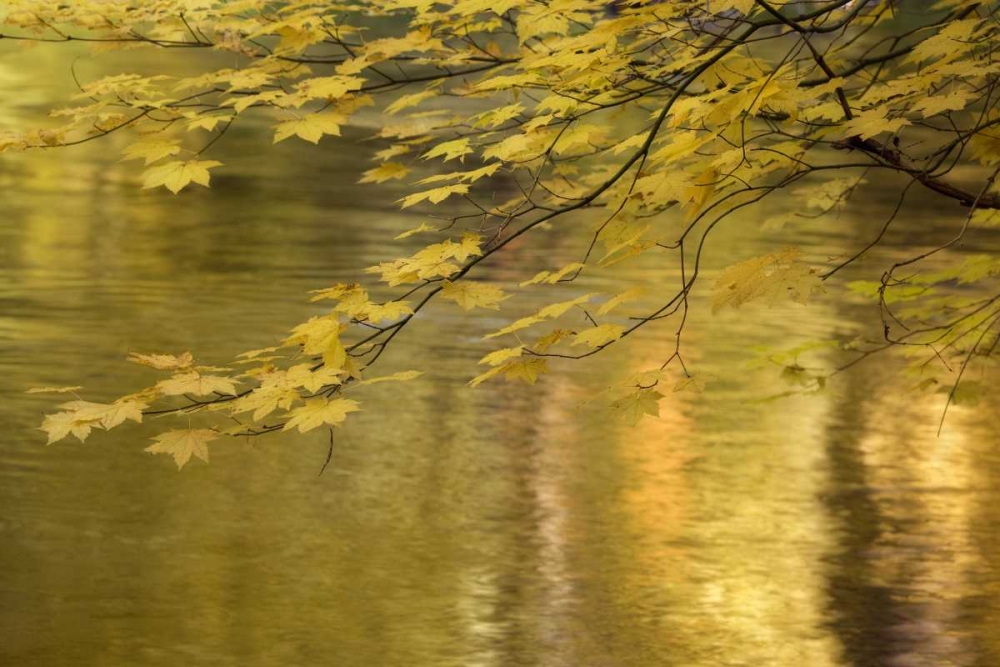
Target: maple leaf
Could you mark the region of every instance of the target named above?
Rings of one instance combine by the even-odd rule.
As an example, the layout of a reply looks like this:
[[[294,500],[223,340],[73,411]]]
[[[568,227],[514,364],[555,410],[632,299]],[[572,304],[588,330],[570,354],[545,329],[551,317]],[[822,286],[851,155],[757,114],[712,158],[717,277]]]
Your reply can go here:
[[[628,290],[613,297],[601,305],[597,311],[597,315],[604,315],[621,305],[625,303],[633,301],[641,297],[647,290],[641,287]]]
[[[585,266],[581,263],[575,262],[561,268],[555,272],[545,271],[540,272],[530,279],[526,281],[521,282],[519,286],[523,287],[535,284],[545,283],[554,284],[560,281],[571,273],[582,270]]]
[[[289,419],[282,430],[287,431],[297,427],[300,433],[304,433],[325,424],[334,426],[338,426],[344,422],[348,413],[360,410],[359,402],[349,399],[329,399],[320,397],[307,400],[304,406],[297,408],[289,413]]]
[[[497,366],[513,358],[521,356],[524,349],[523,344],[515,347],[500,349],[486,355],[477,363],[482,364],[487,364],[491,366]]]
[[[960,90],[956,90],[947,94],[935,95],[924,97],[916,101],[912,106],[912,110],[919,113],[926,118],[933,116],[946,111],[959,111],[964,109],[975,96],[972,92]]]
[[[454,283],[446,280],[443,285],[441,294],[442,298],[451,300],[467,311],[478,307],[496,310],[499,309],[499,303],[508,298],[499,287],[490,284],[465,281]]]
[[[145,451],[156,454],[167,454],[172,456],[179,470],[191,459],[192,455],[206,462],[209,462],[207,443],[220,437],[217,432],[207,429],[186,429],[182,430],[173,430],[155,436],[156,443],[145,448]]]
[[[585,345],[591,348],[596,348],[601,347],[619,339],[624,332],[624,326],[609,324],[604,324],[584,331],[577,334],[570,346]]]
[[[520,319],[497,331],[483,336],[484,340],[509,334],[531,326],[538,323],[545,321],[544,319],[536,316],[529,316]]]
[[[133,352],[128,354],[127,361],[160,370],[179,370],[191,367],[194,362],[191,352],[185,352],[179,355],[143,354]]]
[[[340,136],[340,127],[346,120],[343,115],[328,113],[309,114],[302,118],[285,121],[277,125],[274,137],[273,143],[278,143],[292,136],[296,136],[315,145],[325,135]]]
[[[164,139],[149,138],[141,140],[127,146],[123,151],[124,156],[123,160],[140,159],[144,160],[145,165],[148,165],[163,158],[176,155],[181,152],[181,147],[176,142]]]
[[[462,158],[473,151],[469,144],[469,138],[462,138],[440,143],[422,155],[423,159],[430,159],[436,157],[444,157],[445,162],[455,159]]]
[[[505,364],[501,367],[507,380],[520,380],[530,384],[534,384],[539,376],[548,371],[547,360],[539,357],[534,357],[526,359],[519,359]]]
[[[95,422],[105,429],[110,429],[129,419],[138,423],[142,423],[142,412],[148,405],[140,401],[127,399],[108,404],[95,403],[79,400],[63,404],[59,407],[74,412],[77,420],[84,422]]]
[[[727,268],[718,279],[713,290],[713,313],[727,305],[737,308],[749,301],[765,297],[772,304],[779,297],[786,295],[796,302],[804,304],[813,293],[822,289],[822,283],[818,274],[800,261],[801,251],[796,248],[787,248],[781,251],[744,261]]]
[[[304,96],[311,98],[323,98],[332,99],[339,98],[350,92],[359,90],[364,83],[363,79],[351,76],[334,75],[336,76],[311,78],[300,84],[299,89]]]
[[[52,387],[32,388],[28,389],[25,393],[31,394],[52,393],[67,393],[74,392],[83,388],[82,386],[65,386],[63,387]]]
[[[142,188],[147,189],[163,186],[175,194],[191,183],[195,183],[207,187],[210,181],[209,169],[221,166],[221,162],[210,160],[191,160],[189,161],[172,161],[150,168],[143,173],[144,183]]]
[[[380,184],[395,179],[401,179],[410,173],[411,169],[401,163],[391,162],[386,162],[377,167],[365,171],[359,181],[361,183],[376,183]]]
[[[413,310],[408,301],[392,301],[382,304],[368,304],[365,309],[366,321],[376,324],[389,321],[393,321],[405,316],[413,314]]]
[[[219,124],[227,122],[231,119],[225,116],[214,115],[212,116],[201,116],[187,121],[188,130],[199,129],[210,131],[214,130]]]
[[[875,108],[856,114],[854,118],[844,123],[842,127],[842,135],[847,136],[858,136],[863,139],[875,136],[884,132],[894,133],[904,126],[910,123],[905,117],[887,118],[887,110],[883,108]]]
[[[440,203],[449,197],[454,194],[466,194],[470,186],[463,184],[455,184],[419,192],[407,196],[400,200],[402,203],[401,208],[405,209],[422,201],[427,200],[434,204]]]
[[[230,395],[236,395],[235,380],[227,377],[203,375],[197,372],[175,374],[172,378],[158,382],[156,386],[165,396],[190,394],[197,396],[209,395],[217,392]]]
[[[547,319],[560,317],[575,306],[587,303],[595,294],[586,294],[574,299],[549,305],[544,307],[537,311],[536,316],[540,318],[545,318]]]
[[[402,96],[397,99],[386,107],[385,112],[391,115],[395,114],[405,109],[419,105],[423,101],[439,95],[439,92],[435,90],[428,90]]]
[[[292,330],[292,335],[284,341],[288,344],[299,343],[303,345],[303,351],[307,354],[322,354],[325,365],[337,369],[342,368],[347,357],[345,349],[340,339],[340,333],[343,326],[336,317],[314,317],[304,323],[299,325]]]
[[[639,389],[611,403],[610,408],[615,416],[630,426],[634,426],[646,415],[659,417],[659,400],[663,398],[663,394],[652,389]]]
[[[378,383],[393,381],[408,381],[419,377],[423,374],[421,371],[411,370],[399,372],[386,376],[381,376],[373,378],[369,378],[358,382],[352,386],[357,387]]]
[[[437,228],[422,222],[418,227],[410,229],[401,233],[394,237],[394,240],[401,240],[417,234],[432,231],[438,231]]]
[[[675,383],[672,389],[673,392],[703,393],[706,387],[706,381],[702,378],[693,376],[689,376],[683,378]]]
[[[65,411],[44,416],[43,424],[38,428],[48,434],[47,444],[50,445],[72,433],[77,439],[83,442],[91,432],[91,427],[99,421],[95,419],[83,420],[78,417],[75,411]]]
[[[537,339],[531,347],[538,352],[544,352],[545,350],[574,335],[571,330],[561,329],[556,329],[545,335]]]
[[[299,392],[279,385],[266,385],[258,388],[230,404],[230,409],[233,415],[253,411],[252,417],[254,421],[259,421],[277,409],[289,410],[294,403],[300,399]]]

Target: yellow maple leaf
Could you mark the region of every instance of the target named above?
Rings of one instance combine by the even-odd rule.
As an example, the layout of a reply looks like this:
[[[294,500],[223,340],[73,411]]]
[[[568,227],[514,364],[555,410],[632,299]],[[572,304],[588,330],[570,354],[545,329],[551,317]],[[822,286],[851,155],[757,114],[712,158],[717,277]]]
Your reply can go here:
[[[574,299],[549,305],[542,308],[537,311],[536,316],[541,318],[550,319],[560,317],[575,306],[587,303],[595,294],[586,294]]]
[[[576,334],[570,346],[585,345],[591,348],[596,348],[601,347],[619,339],[624,332],[624,326],[609,324],[604,324],[584,331]]]
[[[778,252],[750,259],[727,268],[718,279],[713,290],[713,313],[727,305],[738,308],[743,304],[754,299],[764,298],[772,303],[778,298],[786,295],[796,302],[804,304],[813,293],[822,289],[822,283],[817,272],[801,262],[801,251],[796,248],[787,248]]]
[[[368,303],[364,309],[364,315],[361,319],[365,320],[371,323],[378,324],[399,319],[414,312],[409,301],[390,301],[382,304]]]
[[[484,340],[512,333],[544,321],[544,319],[534,315],[530,316],[524,317],[497,331],[483,336]]]
[[[386,376],[382,376],[366,379],[355,383],[352,387],[357,387],[391,381],[408,381],[419,377],[423,374],[421,371],[412,370],[399,372]]]
[[[179,355],[147,354],[133,353],[128,354],[127,361],[160,370],[178,370],[188,368],[193,365],[194,361],[191,352],[185,352]]]
[[[473,151],[468,138],[461,138],[440,143],[422,155],[423,159],[430,159],[436,157],[444,157],[445,162],[455,159],[462,158]]]
[[[278,143],[292,136],[297,136],[306,141],[316,144],[325,135],[340,136],[340,125],[344,123],[346,119],[341,114],[325,113],[319,113],[306,116],[302,118],[285,121],[277,125],[274,137],[273,143]]]
[[[301,397],[297,391],[278,385],[263,385],[249,394],[234,401],[229,406],[232,414],[236,415],[244,412],[253,411],[253,419],[258,422],[278,408],[288,410]]]
[[[842,133],[846,136],[859,136],[862,140],[885,132],[894,133],[904,126],[910,124],[905,117],[887,118],[887,112],[885,108],[878,107],[856,114],[854,118],[845,122],[842,127]]]
[[[305,80],[299,86],[300,93],[309,98],[324,98],[328,99],[339,98],[350,92],[360,90],[364,82],[363,79],[352,76],[335,75],[328,77],[318,77]]]
[[[508,298],[500,288],[492,284],[466,281],[455,283],[446,280],[443,285],[441,294],[442,298],[453,301],[465,310],[471,310],[477,307],[498,310],[500,302]]]
[[[145,451],[156,454],[167,454],[172,456],[179,470],[191,459],[192,455],[206,462],[209,462],[207,443],[219,437],[217,432],[207,429],[184,429],[169,431],[155,436],[156,443],[145,448]]]
[[[203,375],[197,372],[178,373],[171,378],[159,382],[155,385],[165,395],[180,395],[189,394],[197,396],[204,396],[218,392],[224,394],[233,395],[237,393],[235,387],[236,380],[227,377]]]
[[[434,204],[440,203],[449,197],[454,194],[466,194],[470,186],[463,184],[454,184],[412,194],[400,200],[402,203],[401,208],[405,209],[422,201],[427,200]]]
[[[60,408],[74,412],[77,420],[84,422],[95,422],[105,429],[110,429],[120,424],[127,419],[140,423],[142,422],[142,410],[149,406],[139,400],[122,400],[109,404],[103,404],[79,400],[61,404]]]
[[[123,160],[143,159],[146,166],[165,157],[173,156],[177,154],[181,151],[181,147],[175,142],[170,140],[158,138],[146,138],[131,144],[126,147],[123,151],[124,156]]]
[[[539,272],[532,278],[526,281],[520,283],[520,287],[543,283],[555,284],[571,273],[584,269],[584,264],[578,262],[574,262],[563,267],[555,272],[545,271]]]
[[[289,419],[282,430],[287,431],[297,427],[299,432],[303,433],[326,424],[334,426],[338,426],[344,422],[347,414],[360,410],[359,402],[349,399],[329,399],[320,397],[308,400],[304,406],[297,408],[289,413]]]
[[[523,344],[515,347],[499,349],[484,356],[478,363],[493,366],[498,366],[513,358],[520,357],[524,349]]]
[[[48,437],[47,445],[50,445],[72,433],[82,443],[90,433],[92,426],[97,423],[98,419],[83,420],[78,417],[75,411],[65,411],[45,416],[39,429],[47,433]]]
[[[438,229],[426,223],[422,223],[418,227],[410,229],[401,233],[394,237],[394,240],[401,240],[420,233],[431,231],[436,231]]]
[[[387,106],[385,110],[387,114],[393,115],[405,109],[419,105],[423,101],[440,95],[440,92],[435,90],[428,90],[402,96]]]
[[[610,407],[614,416],[630,426],[635,426],[645,415],[659,416],[659,401],[664,395],[652,389],[639,389],[611,403]]]
[[[175,194],[191,183],[208,187],[210,180],[209,169],[221,166],[221,162],[210,160],[192,160],[188,161],[172,161],[150,168],[143,173],[144,182],[143,189],[148,189],[163,186]]]
[[[539,357],[532,357],[525,359],[519,359],[515,361],[509,362],[501,367],[507,380],[521,380],[529,384],[534,384],[539,376],[548,371],[547,360]]]
[[[531,347],[538,352],[544,352],[545,350],[574,335],[572,331],[560,328],[556,329],[545,335],[537,339]]]
[[[64,387],[52,387],[32,388],[28,389],[25,393],[31,394],[52,393],[67,393],[74,392],[82,388],[82,386],[66,386]]]
[[[635,300],[641,297],[647,290],[641,287],[627,290],[613,297],[601,305],[597,311],[597,315],[604,315],[621,305]]]
[[[396,179],[401,179],[410,173],[411,169],[401,163],[393,162],[386,162],[373,169],[366,170],[359,181],[361,183],[382,183]]]

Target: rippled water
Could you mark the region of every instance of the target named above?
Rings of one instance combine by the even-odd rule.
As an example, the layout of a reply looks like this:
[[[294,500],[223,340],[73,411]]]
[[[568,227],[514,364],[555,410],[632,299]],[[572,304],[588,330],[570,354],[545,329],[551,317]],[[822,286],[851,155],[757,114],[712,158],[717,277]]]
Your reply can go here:
[[[340,432],[332,464],[321,478],[326,435],[286,436],[214,446],[211,466],[195,462],[178,474],[170,461],[141,451],[163,423],[93,435],[84,445],[68,440],[47,448],[37,426],[52,398],[23,394],[32,386],[82,384],[89,399],[108,399],[151,381],[150,371],[121,362],[127,351],[194,352],[204,363],[226,363],[232,353],[266,345],[316,310],[303,296],[414,246],[385,240],[423,220],[396,208],[397,189],[354,186],[369,148],[331,140],[316,150],[245,131],[226,140],[212,191],[142,192],[109,146],[0,158],[0,426],[0,663],[14,665],[469,665],[610,666],[625,665],[994,666],[1000,663],[1000,430],[996,397],[951,411],[941,437],[935,437],[943,397],[915,394],[890,358],[873,358],[817,395],[767,402],[758,399],[786,390],[777,366],[751,371],[755,345],[792,346],[814,335],[877,335],[874,311],[836,286],[811,306],[756,307],[712,316],[704,302],[694,311],[686,344],[689,362],[714,378],[704,395],[671,393],[661,402],[661,418],[628,428],[578,404],[608,381],[668,357],[673,340],[665,328],[548,377],[535,385],[464,386],[487,347],[477,339],[505,318],[543,303],[529,293],[487,322],[442,305],[431,308],[384,358],[390,366],[428,370],[418,382],[370,390],[364,410]],[[764,211],[723,228],[708,259],[711,271],[784,244],[800,244],[818,260],[852,251],[889,204],[873,186],[862,214],[760,234]],[[913,211],[881,252],[842,279],[877,276],[886,257],[945,237],[959,212],[927,200]],[[579,251],[555,230],[484,268],[482,277],[497,280],[529,275]],[[658,284],[671,272],[654,257],[619,266],[631,279]],[[616,287],[599,273],[549,299]],[[0,83],[4,93],[26,83],[7,70]],[[816,365],[834,359],[821,350],[803,359]],[[5,123],[23,112],[7,101]]]

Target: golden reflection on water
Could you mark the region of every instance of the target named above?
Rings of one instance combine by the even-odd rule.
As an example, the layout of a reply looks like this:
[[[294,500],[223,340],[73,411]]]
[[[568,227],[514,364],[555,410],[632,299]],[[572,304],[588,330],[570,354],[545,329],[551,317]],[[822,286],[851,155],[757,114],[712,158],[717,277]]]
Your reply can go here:
[[[685,342],[687,363],[714,378],[704,395],[667,392],[659,418],[628,428],[578,403],[613,379],[656,365],[673,351],[668,326],[545,379],[536,386],[464,387],[485,347],[476,341],[499,320],[483,322],[444,306],[432,308],[385,361],[402,369],[420,359],[429,374],[406,388],[372,391],[359,418],[339,432],[332,466],[321,478],[326,436],[286,436],[217,446],[210,466],[191,465],[180,474],[141,450],[158,423],[45,448],[36,427],[49,400],[21,393],[30,386],[81,383],[94,399],[109,398],[150,381],[146,370],[120,362],[128,350],[176,352],[191,348],[206,363],[223,363],[235,352],[265,345],[314,311],[304,292],[358,275],[359,269],[411,248],[385,240],[420,221],[394,207],[399,191],[353,186],[364,165],[343,142],[269,148],[267,138],[249,130],[226,139],[219,158],[231,165],[212,189],[176,196],[136,189],[136,174],[107,145],[0,159],[0,253],[0,354],[4,440],[0,465],[0,663],[24,665],[246,665],[800,665],[842,667],[1000,664],[1000,518],[997,399],[954,409],[938,439],[941,395],[915,395],[890,359],[874,359],[815,396],[758,402],[785,389],[774,370],[747,371],[754,345],[791,346],[809,337],[871,331],[873,312],[836,289],[811,307],[752,308],[711,316],[703,304],[694,310]],[[852,249],[868,220],[845,217],[824,228],[797,227],[761,240],[757,221],[742,219],[721,230],[709,258],[711,272],[778,244],[799,243],[820,259]],[[577,246],[550,232],[482,271],[487,280],[512,279],[573,257]],[[882,253],[843,279],[860,278],[907,242],[943,233],[952,213],[926,205]],[[619,267],[633,280],[659,284],[676,270],[649,256]],[[0,105],[0,121],[13,124],[32,110],[31,99]],[[616,291],[599,273],[572,291]],[[502,316],[531,310],[546,297],[527,294]],[[0,68],[0,93],[25,87],[25,81]]]

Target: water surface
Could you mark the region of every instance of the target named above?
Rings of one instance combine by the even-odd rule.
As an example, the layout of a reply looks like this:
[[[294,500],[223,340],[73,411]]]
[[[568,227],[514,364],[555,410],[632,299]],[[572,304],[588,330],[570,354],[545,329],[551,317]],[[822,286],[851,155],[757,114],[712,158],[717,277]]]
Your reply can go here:
[[[712,316],[704,299],[695,308],[685,342],[689,364],[712,379],[705,394],[667,393],[660,416],[630,428],[578,404],[613,379],[658,363],[672,351],[672,328],[660,328],[583,363],[561,367],[536,385],[464,386],[489,346],[477,339],[504,320],[565,295],[618,289],[609,274],[596,274],[549,297],[523,293],[505,313],[472,318],[447,305],[432,306],[385,357],[387,368],[421,367],[428,373],[412,384],[371,388],[362,411],[339,432],[333,463],[320,478],[327,445],[324,432],[219,443],[208,466],[195,461],[178,474],[170,460],[142,452],[163,421],[46,447],[37,426],[53,399],[22,393],[32,386],[82,384],[91,400],[109,399],[156,380],[151,371],[121,362],[128,351],[194,352],[203,363],[227,363],[235,352],[269,345],[292,325],[318,311],[304,292],[357,277],[362,268],[416,247],[386,239],[425,220],[396,208],[399,189],[355,186],[368,147],[328,139],[317,149],[245,130],[225,139],[212,192],[195,187],[179,196],[138,190],[134,165],[122,165],[109,145],[0,159],[0,427],[0,663],[15,665],[462,665],[614,666],[621,665],[850,667],[1000,664],[1000,434],[995,397],[951,411],[941,437],[936,437],[943,396],[909,392],[912,382],[890,358],[873,358],[816,395],[761,403],[760,398],[787,390],[777,365],[751,371],[755,346],[790,347],[812,337],[878,335],[875,311],[836,286],[810,306],[751,307]],[[861,212],[760,234],[769,209],[729,222],[708,258],[707,281],[726,264],[794,243],[819,260],[853,251],[892,204],[872,186]],[[881,251],[842,279],[871,278],[889,257],[946,238],[961,211],[921,199]],[[573,260],[581,248],[554,230],[483,267],[483,279],[508,280]],[[51,82],[33,87],[10,65],[0,79],[4,124],[15,124],[44,100]],[[675,275],[663,258],[651,257],[618,267],[627,278],[656,286]],[[833,363],[829,351],[819,350],[802,363]]]

